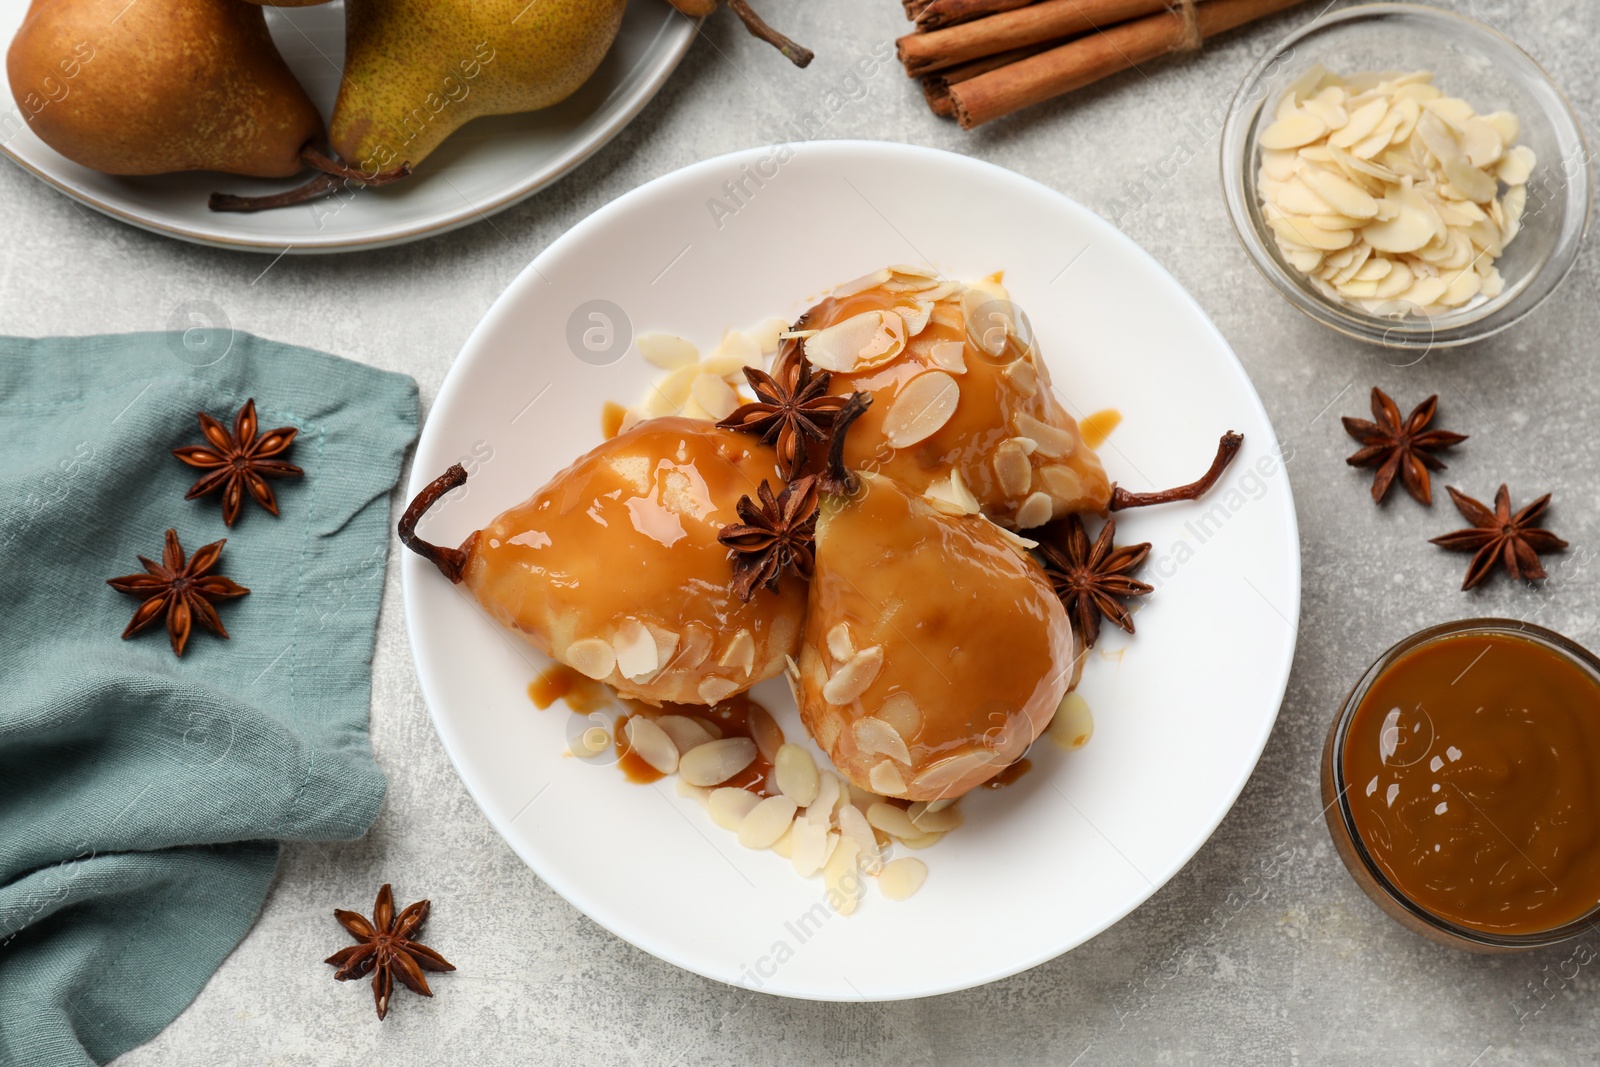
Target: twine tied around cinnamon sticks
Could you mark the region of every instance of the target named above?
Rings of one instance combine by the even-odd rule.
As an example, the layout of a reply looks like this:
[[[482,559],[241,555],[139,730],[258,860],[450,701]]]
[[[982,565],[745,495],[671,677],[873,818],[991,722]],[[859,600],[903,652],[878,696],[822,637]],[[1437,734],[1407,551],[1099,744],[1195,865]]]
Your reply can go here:
[[[971,128],[1165,55],[1198,51],[1207,39],[1295,5],[1304,0],[902,0],[907,14],[919,28],[896,43],[908,76],[919,78],[932,111],[955,117],[964,128]]]

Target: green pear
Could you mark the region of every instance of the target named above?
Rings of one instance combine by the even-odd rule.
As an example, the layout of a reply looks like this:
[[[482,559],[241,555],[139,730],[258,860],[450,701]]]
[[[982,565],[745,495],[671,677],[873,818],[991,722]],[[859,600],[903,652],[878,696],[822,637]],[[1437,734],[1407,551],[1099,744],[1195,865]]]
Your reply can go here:
[[[627,0],[346,0],[346,51],[344,75],[331,124],[331,145],[346,162],[368,174],[420,162],[454,130],[478,116],[532,111],[556,105],[577,90],[595,71],[618,33]]]
[[[229,0],[36,0],[9,47],[7,69],[12,93],[33,131],[56,151],[85,167],[112,174],[143,175],[192,170],[211,170],[258,177],[288,177],[302,171],[301,149],[322,135],[322,118],[275,49],[260,7]]]

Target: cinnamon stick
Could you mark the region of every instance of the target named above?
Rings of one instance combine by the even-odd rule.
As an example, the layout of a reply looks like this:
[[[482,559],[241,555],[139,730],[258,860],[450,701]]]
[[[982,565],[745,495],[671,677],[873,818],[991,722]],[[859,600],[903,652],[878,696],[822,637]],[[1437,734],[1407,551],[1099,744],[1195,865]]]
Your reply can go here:
[[[949,96],[960,125],[967,130],[1030,105],[1082,87],[1139,64],[1192,46],[1189,26],[1181,14],[1168,11],[1105,29],[952,86]],[[1210,0],[1198,8],[1198,27],[1201,38],[1208,38],[1297,5],[1304,0]]]
[[[970,21],[974,19],[1008,11],[1033,4],[1037,0],[931,0],[914,17],[918,29],[925,32]]]
[[[1062,37],[1083,33],[1168,10],[1170,0],[1046,0],[951,27],[900,37],[896,49],[909,77],[919,76],[982,57]]]
[[[942,117],[954,117],[954,110],[950,95],[951,86],[1035,55],[1065,43],[1061,40],[1054,40],[985,57],[923,76],[920,80],[925,97],[931,110]]]

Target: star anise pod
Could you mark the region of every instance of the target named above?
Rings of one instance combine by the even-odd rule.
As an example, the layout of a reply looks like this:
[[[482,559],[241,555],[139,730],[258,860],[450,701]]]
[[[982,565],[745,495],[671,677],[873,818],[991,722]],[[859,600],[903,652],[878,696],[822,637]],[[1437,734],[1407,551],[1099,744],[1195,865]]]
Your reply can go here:
[[[1371,492],[1375,502],[1382,502],[1397,474],[1407,490],[1419,503],[1431,506],[1431,480],[1429,472],[1443,470],[1446,465],[1432,454],[1465,441],[1468,436],[1447,431],[1425,429],[1433,420],[1437,407],[1437,395],[1431,396],[1416,407],[1402,423],[1397,405],[1387,394],[1374,387],[1370,398],[1375,422],[1348,417],[1342,419],[1346,432],[1364,446],[1346,460],[1353,467],[1377,467]]]
[[[1511,510],[1508,487],[1503,484],[1496,493],[1494,510],[1451,487],[1446,488],[1458,510],[1473,526],[1431,539],[1432,543],[1449,550],[1475,552],[1462,587],[1465,591],[1483,582],[1501,561],[1512,578],[1531,580],[1547,578],[1538,554],[1564,550],[1569,544],[1548,530],[1535,524],[1551,501],[1548,493],[1514,514]]]
[[[1085,648],[1092,647],[1098,639],[1102,615],[1130,634],[1135,632],[1131,614],[1120,600],[1149,593],[1154,587],[1128,576],[1145,561],[1152,546],[1148,543],[1114,547],[1115,520],[1108,518],[1092,547],[1080,516],[1074,515],[1047,527],[1036,549],[1046,574],[1064,604]]]
[[[152,623],[164,613],[172,647],[176,655],[182,657],[195,620],[225,639],[229,637],[211,602],[242,597],[251,591],[221,575],[211,574],[226,540],[220,540],[200,548],[187,561],[175,531],[166,531],[162,562],[157,563],[141,555],[137,557],[147,572],[111,579],[106,582],[119,592],[145,598],[121,636],[126,639]]]
[[[838,413],[847,405],[848,397],[827,394],[831,376],[826,370],[813,376],[810,365],[802,361],[791,385],[786,385],[766,372],[754,367],[743,368],[745,376],[758,400],[742,405],[717,425],[756,435],[765,443],[776,447],[779,474],[785,479],[793,478],[807,458],[807,442],[825,442]]]
[[[748,602],[762,584],[775,593],[783,573],[788,570],[806,581],[811,578],[814,566],[814,539],[820,496],[815,476],[806,476],[788,484],[776,497],[764,479],[758,489],[759,505],[747,495],[738,500],[737,511],[744,524],[726,526],[719,532],[718,540],[732,550],[734,577],[732,588],[742,601]]]
[[[196,445],[176,449],[171,453],[187,465],[208,471],[186,492],[185,499],[193,499],[221,490],[223,519],[226,525],[233,526],[241,509],[244,490],[275,517],[279,513],[275,494],[264,478],[300,477],[305,472],[297,466],[274,458],[288,450],[298,433],[294,427],[284,427],[259,433],[254,401],[251,397],[237,413],[231,433],[216,420],[202,411],[197,415],[203,432],[211,447]]]
[[[391,885],[386,883],[379,889],[371,921],[358,913],[334,909],[334,917],[359,943],[340,950],[323,961],[339,968],[333,976],[340,981],[359,979],[371,974],[375,1005],[380,1022],[386,1017],[395,977],[414,992],[429,997],[433,996],[423,973],[423,969],[441,972],[457,969],[436,951],[413,940],[429,915],[430,901],[423,900],[410,905],[396,915]]]

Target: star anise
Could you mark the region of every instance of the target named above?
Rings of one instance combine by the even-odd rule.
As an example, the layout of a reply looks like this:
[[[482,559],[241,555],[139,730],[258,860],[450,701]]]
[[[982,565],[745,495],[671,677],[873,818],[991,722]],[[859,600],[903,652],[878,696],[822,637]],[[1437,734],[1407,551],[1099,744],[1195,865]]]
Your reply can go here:
[[[106,582],[119,592],[145,598],[121,636],[126,639],[152,623],[164,613],[172,647],[176,655],[182,657],[195,620],[225,639],[230,638],[211,602],[236,598],[248,594],[250,590],[221,575],[211,574],[226,540],[220,540],[200,548],[187,561],[175,531],[166,531],[162,562],[157,563],[141,555],[137,557],[147,572],[111,579]]]
[[[1419,503],[1431,506],[1431,479],[1428,471],[1444,470],[1446,465],[1432,454],[1465,441],[1468,436],[1441,430],[1426,430],[1436,414],[1438,395],[1431,396],[1416,407],[1402,423],[1397,404],[1386,394],[1374,386],[1371,397],[1371,406],[1376,423],[1349,417],[1341,419],[1347,433],[1364,446],[1346,460],[1353,467],[1377,467],[1371,492],[1375,502],[1382,502],[1397,474],[1407,490]]]
[[[1064,604],[1085,648],[1092,647],[1098,639],[1102,615],[1130,634],[1135,632],[1131,614],[1120,600],[1149,593],[1154,587],[1128,576],[1145,561],[1152,546],[1148,543],[1114,547],[1115,520],[1108,518],[1092,547],[1080,516],[1074,515],[1046,527],[1036,550],[1046,574]]]
[[[333,914],[338,921],[359,943],[340,950],[323,961],[339,967],[334,976],[339,982],[363,978],[370,973],[377,1014],[381,1022],[387,1013],[395,977],[415,993],[429,997],[433,996],[423,973],[423,969],[441,972],[457,969],[436,951],[413,940],[429,915],[430,901],[423,900],[410,905],[396,915],[391,885],[385,883],[378,892],[371,921],[357,913],[336,908]]]
[[[779,475],[786,479],[793,478],[806,459],[808,442],[822,442],[828,439],[828,432],[838,414],[847,405],[847,397],[827,394],[831,375],[824,371],[813,376],[810,364],[801,361],[791,384],[787,385],[758,368],[744,367],[744,375],[758,399],[739,407],[717,425],[759,436],[764,443],[776,446]]]
[[[240,513],[244,489],[265,509],[276,516],[279,512],[275,494],[264,478],[300,477],[305,472],[297,466],[274,458],[288,450],[298,433],[294,427],[283,427],[258,434],[255,405],[252,397],[237,413],[232,433],[204,412],[197,414],[203,433],[211,447],[196,445],[175,449],[172,454],[186,464],[208,471],[186,492],[185,499],[192,499],[222,490],[222,511],[225,525],[232,526]]]
[[[1449,550],[1475,552],[1462,587],[1465,591],[1483,582],[1501,561],[1512,578],[1531,580],[1547,578],[1538,554],[1564,550],[1569,544],[1548,530],[1535,524],[1548,506],[1551,494],[1546,494],[1512,515],[1508,487],[1503,484],[1496,493],[1494,510],[1451,487],[1446,488],[1459,511],[1473,526],[1431,539],[1432,543]]]
[[[792,572],[804,580],[811,579],[814,565],[814,539],[820,495],[815,476],[806,476],[788,484],[776,497],[764,479],[758,489],[759,505],[747,495],[738,500],[737,511],[744,524],[725,526],[717,538],[732,550],[734,577],[732,588],[742,601],[748,602],[761,584],[775,592],[784,571]]]

